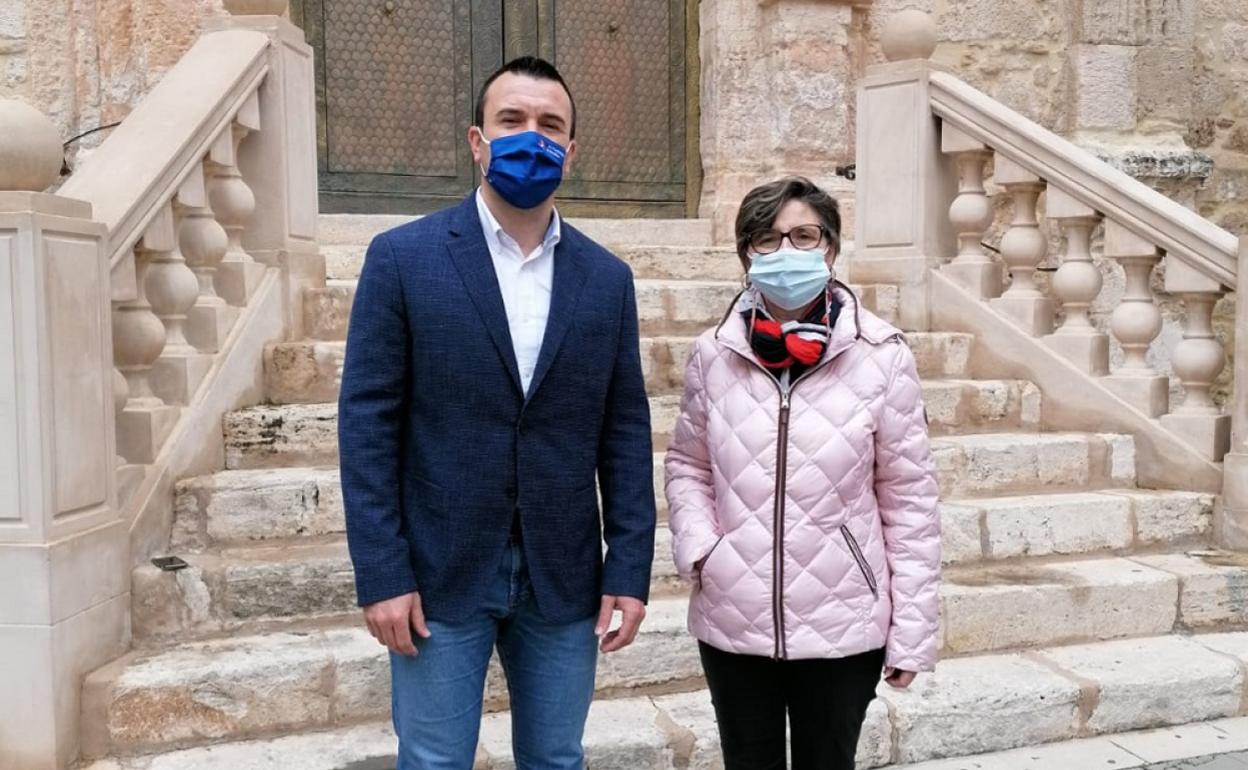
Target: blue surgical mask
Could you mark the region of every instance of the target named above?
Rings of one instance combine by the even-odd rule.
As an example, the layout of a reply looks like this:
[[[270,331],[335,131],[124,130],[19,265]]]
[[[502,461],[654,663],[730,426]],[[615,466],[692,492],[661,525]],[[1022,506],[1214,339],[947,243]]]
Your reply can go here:
[[[521,209],[531,209],[549,198],[560,185],[566,151],[563,146],[535,130],[495,138],[492,142],[481,133],[482,140],[490,147],[490,159],[488,168],[481,171],[491,186],[508,204]]]
[[[824,291],[832,275],[826,263],[824,250],[801,250],[793,248],[784,248],[772,253],[753,255],[748,277],[751,284],[758,288],[767,300],[786,310],[795,310],[805,307]]]

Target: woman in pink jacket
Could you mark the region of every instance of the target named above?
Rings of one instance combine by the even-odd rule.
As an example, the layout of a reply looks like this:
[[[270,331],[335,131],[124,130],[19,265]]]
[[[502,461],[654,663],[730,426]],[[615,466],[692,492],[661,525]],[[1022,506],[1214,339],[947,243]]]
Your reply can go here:
[[[863,308],[848,287],[833,279],[831,270],[839,248],[840,217],[835,200],[804,178],[789,178],[753,189],[743,200],[736,222],[737,251],[747,274],[747,285],[719,326],[698,337],[688,363],[680,415],[664,465],[676,567],[693,585],[688,626],[697,639],[717,718],[726,770],[785,769],[785,719],[789,719],[794,770],[851,770],[863,720],[881,675],[894,687],[908,687],[917,672],[933,670],[936,658],[940,556],[936,485],[916,364],[900,332]]]

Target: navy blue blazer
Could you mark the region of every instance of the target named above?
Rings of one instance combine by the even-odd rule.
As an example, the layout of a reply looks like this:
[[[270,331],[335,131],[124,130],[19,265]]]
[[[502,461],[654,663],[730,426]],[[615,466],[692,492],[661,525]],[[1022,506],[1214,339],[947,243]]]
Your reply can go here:
[[[650,417],[641,367],[635,291],[629,266],[565,222],[554,255],[552,299],[547,327],[527,398],[522,387],[501,294],[473,195],[460,204],[383,233],[369,246],[352,308],[339,403],[339,450],[348,540],[360,606],[419,590],[427,617],[444,622],[460,622],[481,605],[508,541],[517,511],[538,611],[552,623],[569,623],[597,612],[603,593],[648,599],[655,524]]]

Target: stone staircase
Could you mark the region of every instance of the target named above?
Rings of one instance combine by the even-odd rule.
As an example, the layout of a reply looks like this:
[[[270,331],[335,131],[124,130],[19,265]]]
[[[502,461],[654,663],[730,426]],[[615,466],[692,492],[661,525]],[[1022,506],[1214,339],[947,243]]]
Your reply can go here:
[[[998,378],[977,362],[974,336],[940,331],[908,334],[922,377],[940,478],[946,571],[942,594],[942,664],[904,693],[884,688],[870,711],[859,752],[865,768],[1244,713],[1248,706],[1248,558],[1207,550],[1214,500],[1209,494],[1137,489],[1132,436],[1052,430],[1044,415],[1047,396],[1029,382]],[[178,484],[171,550],[191,564],[177,573],[140,565],[133,573],[134,651],[88,676],[82,695],[84,755],[96,770],[161,770],[165,768],[381,768],[392,751],[387,654],[363,629],[355,603],[336,462],[336,399],[349,311],[366,241],[401,218],[322,216],[321,239],[330,281],[304,297],[305,340],[271,345],[264,358],[267,403],[231,413],[224,421],[225,470]],[[660,521],[649,615],[632,647],[602,659],[586,743],[592,768],[711,768],[719,766],[714,722],[694,642],[684,629],[686,598],[670,559],[670,537]],[[693,336],[719,320],[739,285],[739,265],[732,249],[713,246],[707,221],[588,221],[578,224],[633,265],[657,452],[661,452],[676,418],[685,358]],[[497,665],[489,676],[479,767],[510,768],[505,688]],[[855,286],[866,305],[890,320],[898,314],[898,291],[891,285]],[[660,519],[665,520],[660,453],[654,456]]]

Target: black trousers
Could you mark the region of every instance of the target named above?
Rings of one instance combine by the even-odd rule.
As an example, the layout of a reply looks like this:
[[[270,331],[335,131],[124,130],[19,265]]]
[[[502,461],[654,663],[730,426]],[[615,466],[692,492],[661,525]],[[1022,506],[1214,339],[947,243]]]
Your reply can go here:
[[[701,658],[717,718],[725,770],[786,770],[786,714],[789,721],[793,770],[854,770],[856,748],[866,713],[881,677],[884,659],[883,648],[840,659],[783,660],[729,653],[699,642]]]

